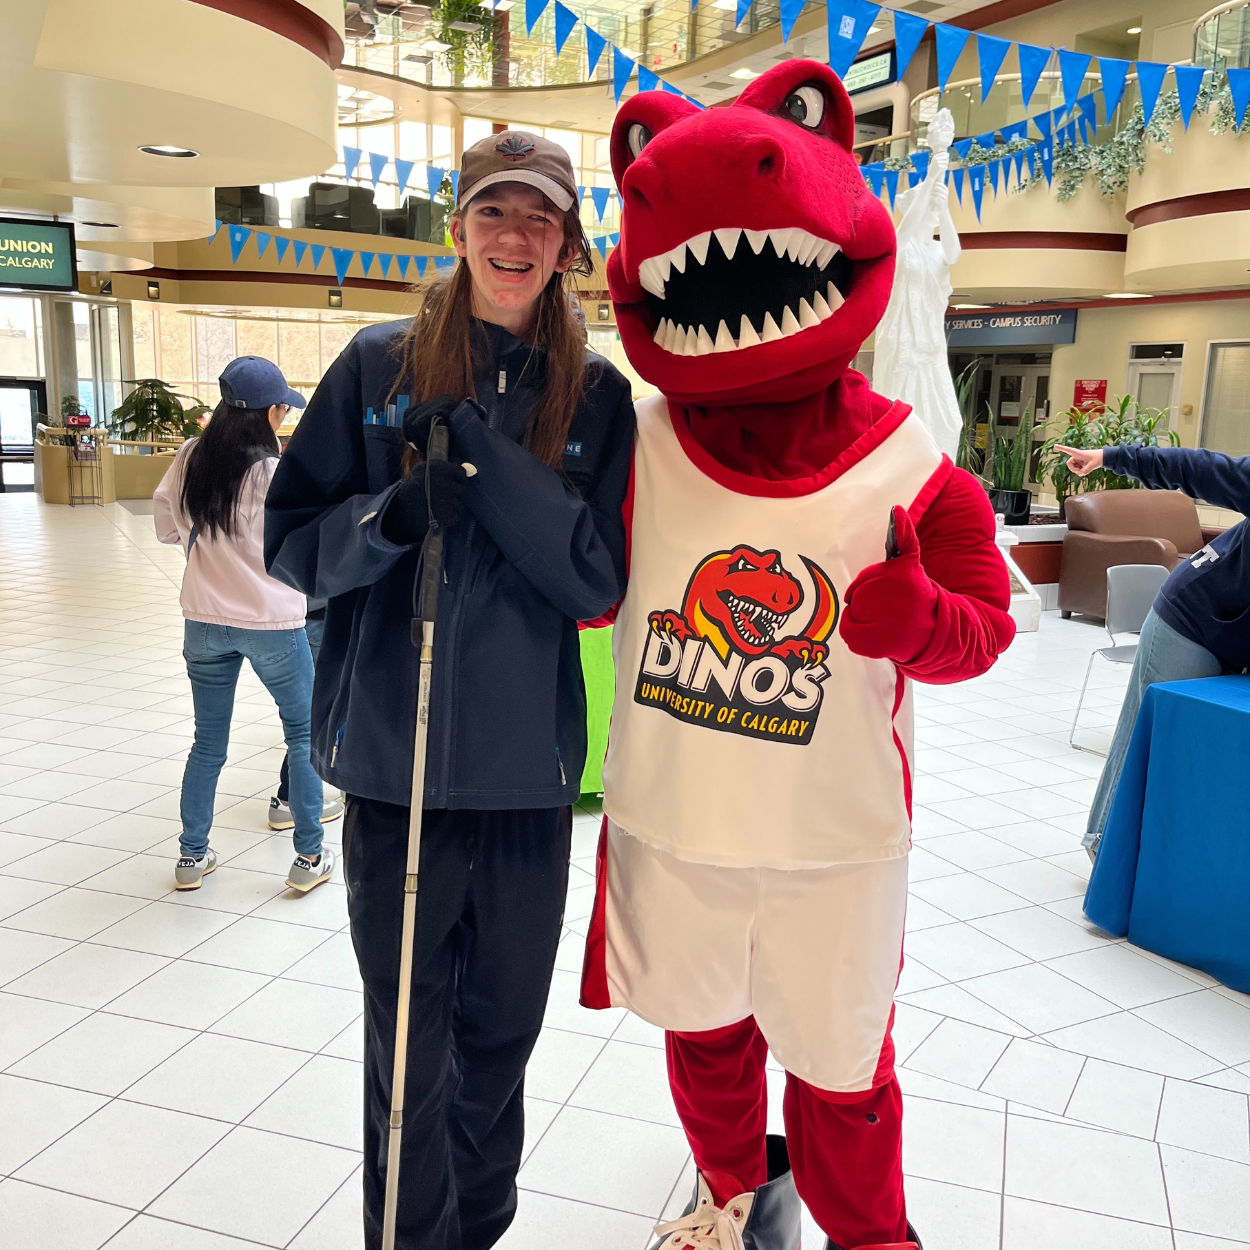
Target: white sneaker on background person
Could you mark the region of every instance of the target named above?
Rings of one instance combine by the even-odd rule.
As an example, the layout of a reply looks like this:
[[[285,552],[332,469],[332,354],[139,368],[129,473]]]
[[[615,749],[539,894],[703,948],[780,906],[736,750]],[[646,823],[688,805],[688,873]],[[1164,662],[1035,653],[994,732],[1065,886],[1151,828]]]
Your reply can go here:
[[[307,892],[332,877],[335,864],[334,853],[325,847],[315,859],[297,854],[286,881],[287,886],[300,892]]]
[[[267,824],[270,829],[278,831],[294,828],[295,821],[288,802],[282,800],[273,795],[270,800]],[[343,814],[344,806],[340,800],[327,800],[324,804],[320,819],[323,824],[336,820]]]
[[[216,870],[218,860],[216,852],[209,847],[203,856],[198,859],[190,856],[183,856],[178,859],[175,869],[175,888],[179,890],[191,890],[201,888],[203,877]]]

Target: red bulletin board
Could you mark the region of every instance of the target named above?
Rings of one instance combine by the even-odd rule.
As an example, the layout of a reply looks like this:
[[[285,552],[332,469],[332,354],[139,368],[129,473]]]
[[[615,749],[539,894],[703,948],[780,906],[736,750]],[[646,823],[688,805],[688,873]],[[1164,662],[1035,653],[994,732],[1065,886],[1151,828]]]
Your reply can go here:
[[[1104,406],[1107,394],[1107,379],[1077,379],[1074,384],[1074,407],[1083,410]]]

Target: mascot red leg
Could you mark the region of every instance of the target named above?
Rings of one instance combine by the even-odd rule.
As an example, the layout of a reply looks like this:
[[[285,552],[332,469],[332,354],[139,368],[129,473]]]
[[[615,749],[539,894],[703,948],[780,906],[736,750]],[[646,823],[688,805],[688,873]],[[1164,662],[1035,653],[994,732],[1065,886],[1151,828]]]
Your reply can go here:
[[[984,672],[1013,638],[1007,577],[985,492],[938,451],[908,406],[876,396],[849,364],[885,309],[894,270],[894,232],[887,212],[865,188],[851,154],[854,115],[842,84],[825,65],[795,59],[760,76],[731,107],[703,110],[664,92],[638,94],[619,111],[612,137],[613,166],[623,203],[621,239],[607,266],[621,336],[632,363],[661,393],[640,403],[629,505],[630,579],[613,635],[617,680],[594,913],[582,981],[585,1005],[624,1006],[665,1029],[671,1089],[700,1173],[687,1211],[657,1231],[666,1250],[798,1250],[800,1196],[837,1250],[919,1250],[905,1211],[901,1166],[902,1099],[893,1068],[893,996],[901,963],[910,839],[912,679],[946,684]],[[765,1059],[769,1050],[786,1069],[785,1139],[767,1136]]]

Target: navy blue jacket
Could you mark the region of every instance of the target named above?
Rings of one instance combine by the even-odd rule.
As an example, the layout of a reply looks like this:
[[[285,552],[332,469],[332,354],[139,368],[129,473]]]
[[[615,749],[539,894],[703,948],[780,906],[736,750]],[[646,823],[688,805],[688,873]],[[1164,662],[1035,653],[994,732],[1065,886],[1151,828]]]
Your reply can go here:
[[[586,752],[585,703],[577,622],[601,616],[620,600],[625,582],[625,538],[622,509],[630,472],[634,419],[629,383],[607,360],[588,352],[585,395],[569,431],[562,477],[521,447],[545,368],[545,356],[494,324],[475,323],[476,388],[486,419],[464,413],[452,421],[451,455],[479,469],[466,485],[466,513],[448,533],[436,636],[424,806],[437,808],[498,809],[557,807],[576,800]],[[401,363],[397,347],[410,322],[403,320],[362,329],[328,370],[301,419],[271,485],[266,506],[266,563],[272,575],[307,594],[330,600],[313,695],[312,756],[321,777],[351,794],[408,806],[410,799],[418,656],[409,636],[419,549],[394,545],[381,534],[380,520],[401,478],[402,420],[392,406]]]
[[[1250,545],[1247,541],[1247,524],[1244,520],[1224,532],[1196,554],[1178,564],[1161,589],[1153,605],[1155,611],[1172,629],[1209,650],[1229,667],[1240,672],[1250,667]],[[1124,446],[1104,448],[1104,466],[1115,473],[1135,477],[1153,489],[1176,489],[1215,506],[1250,515],[1250,456],[1237,458],[1201,449]]]

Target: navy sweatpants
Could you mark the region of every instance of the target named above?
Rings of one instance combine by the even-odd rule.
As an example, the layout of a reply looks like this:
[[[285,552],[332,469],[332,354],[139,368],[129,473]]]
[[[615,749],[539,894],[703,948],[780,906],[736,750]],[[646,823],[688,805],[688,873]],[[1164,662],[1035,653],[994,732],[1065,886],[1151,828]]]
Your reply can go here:
[[[513,811],[427,811],[423,817],[397,1235],[400,1250],[488,1250],[513,1220],[523,1137],[523,1072],[541,1028],[562,924],[571,840],[571,811],[563,808]],[[343,836],[343,857],[351,931],[365,992],[364,1223],[367,1250],[381,1245],[408,817],[408,808],[348,795]]]

